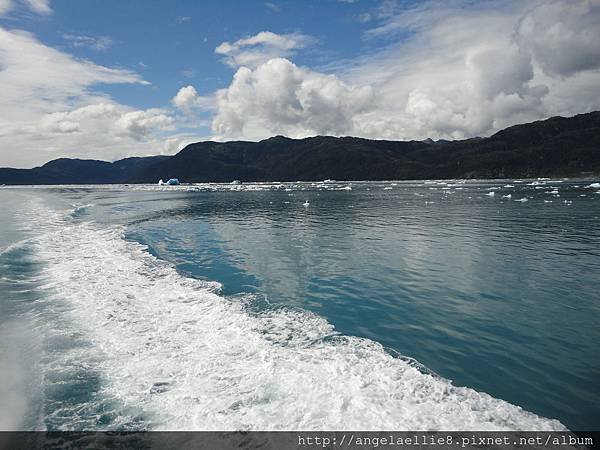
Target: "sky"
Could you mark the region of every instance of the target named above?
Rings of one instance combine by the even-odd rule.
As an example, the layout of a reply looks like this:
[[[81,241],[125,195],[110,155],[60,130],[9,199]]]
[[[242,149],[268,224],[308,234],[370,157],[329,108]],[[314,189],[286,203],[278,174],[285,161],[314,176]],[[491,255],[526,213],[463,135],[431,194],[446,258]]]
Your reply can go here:
[[[189,143],[205,140],[261,140],[278,134],[296,138],[318,135],[357,136],[375,139],[456,139],[490,135],[504,127],[558,115],[568,116],[600,109],[600,0],[409,1],[395,0],[248,1],[137,0],[0,0],[0,167],[32,167],[60,157],[113,160],[125,157],[175,153]]]

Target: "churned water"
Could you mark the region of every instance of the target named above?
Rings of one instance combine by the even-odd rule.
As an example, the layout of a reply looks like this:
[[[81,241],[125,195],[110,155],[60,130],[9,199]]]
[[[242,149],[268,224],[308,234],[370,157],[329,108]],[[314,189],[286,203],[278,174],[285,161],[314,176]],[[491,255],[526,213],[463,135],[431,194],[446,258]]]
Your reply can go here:
[[[241,429],[482,430],[595,429],[600,421],[600,185],[591,181],[545,180],[494,181],[348,182],[176,186],[71,186],[0,189],[0,247],[0,429],[102,429]]]

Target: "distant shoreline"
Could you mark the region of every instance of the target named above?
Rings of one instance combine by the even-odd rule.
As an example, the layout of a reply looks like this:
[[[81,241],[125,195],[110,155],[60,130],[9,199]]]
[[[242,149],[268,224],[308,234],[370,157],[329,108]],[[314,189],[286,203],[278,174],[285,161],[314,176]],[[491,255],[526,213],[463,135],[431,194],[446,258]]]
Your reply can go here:
[[[243,182],[268,182],[321,181],[326,179],[375,181],[388,180],[509,179],[560,178],[594,178],[600,176],[600,110],[568,118],[558,117],[511,127],[486,138],[475,138],[458,141],[391,141],[344,137],[319,136],[302,139],[294,139],[278,136],[258,142],[237,141],[227,142],[206,141],[190,144],[173,156],[131,157],[112,162],[94,160],[61,158],[31,169],[0,168],[0,185],[111,184],[152,184],[173,178],[189,183],[227,183],[236,180]]]
[[[117,187],[138,186],[150,186],[161,187],[165,190],[182,190],[179,188],[206,185],[224,185],[239,186],[256,184],[261,185],[290,184],[329,184],[322,180],[296,180],[294,181],[246,181],[241,184],[235,185],[230,182],[182,182],[178,185],[171,186],[167,185],[159,185],[156,183],[64,183],[46,184],[1,184],[0,188],[29,187],[54,187],[69,186],[76,187],[113,186]],[[529,182],[542,181],[559,183],[562,182],[594,182],[600,180],[600,173],[583,177],[542,177],[520,178],[515,177],[503,178],[453,178],[394,180],[331,180],[330,184],[375,183],[402,183],[407,184],[411,183],[440,182],[468,182],[472,183],[483,182]]]

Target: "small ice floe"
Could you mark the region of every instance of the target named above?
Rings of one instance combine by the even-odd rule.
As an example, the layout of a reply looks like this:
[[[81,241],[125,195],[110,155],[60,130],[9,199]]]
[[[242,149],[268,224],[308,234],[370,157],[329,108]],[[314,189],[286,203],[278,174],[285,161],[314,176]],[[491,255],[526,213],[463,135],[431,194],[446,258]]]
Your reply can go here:
[[[304,207],[308,207],[310,204],[308,200],[306,200],[303,204]]]
[[[163,393],[169,389],[171,385],[171,381],[160,381],[153,384],[150,390],[150,393],[155,394]]]
[[[503,195],[502,198],[510,199],[512,198],[512,194],[506,194],[508,195]]]
[[[600,183],[593,183],[587,186],[586,185],[586,189],[600,189]]]
[[[324,183],[330,183],[335,181],[331,179],[327,179],[322,182]]]
[[[587,195],[585,194],[580,194],[579,197],[587,197]]]
[[[550,200],[544,200],[544,203],[551,203],[554,201]]]
[[[397,183],[391,183],[391,186],[397,186]]]
[[[242,184],[241,181],[236,179],[237,180],[234,180],[229,184],[234,185],[238,185]]]
[[[551,194],[555,194],[553,195],[559,194],[559,191],[556,189],[555,189],[551,191],[547,191],[544,193]]]
[[[432,201],[425,201],[425,205],[433,204],[436,202]]]
[[[505,188],[514,188],[514,185],[508,184],[503,187]]]
[[[492,191],[487,194],[486,195],[490,197],[494,197],[495,196],[495,192],[493,191]]]
[[[352,190],[352,187],[348,185],[349,186],[342,187],[341,190],[345,190],[350,191]]]
[[[564,201],[563,203],[567,205],[571,205],[573,202],[569,200],[564,200]]]
[[[520,202],[527,202],[528,200],[528,198],[527,197],[523,197],[523,198],[515,200],[515,201]]]
[[[392,187],[388,186],[389,187],[384,187],[383,190],[392,190]]]
[[[168,185],[178,185],[180,184],[179,179],[175,178],[171,178],[166,182],[164,182],[161,178],[158,183],[159,186]]]

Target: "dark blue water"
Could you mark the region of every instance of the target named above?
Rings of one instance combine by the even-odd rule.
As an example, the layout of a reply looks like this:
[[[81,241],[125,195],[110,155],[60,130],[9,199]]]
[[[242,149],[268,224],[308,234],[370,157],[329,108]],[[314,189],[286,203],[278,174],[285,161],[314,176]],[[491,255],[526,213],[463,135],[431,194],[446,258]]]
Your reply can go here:
[[[524,181],[456,183],[426,182],[258,185],[185,187],[167,190],[134,190],[130,188],[57,188],[43,192],[43,196],[68,205],[93,205],[75,212],[74,221],[91,221],[102,226],[125,225],[125,238],[148,245],[152,255],[172,263],[184,276],[222,283],[222,294],[231,298],[252,292],[265,305],[282,305],[314,312],[332,324],[343,335],[364,337],[384,345],[390,353],[412,357],[431,371],[457,385],[483,391],[542,416],[557,419],[572,429],[597,429],[600,422],[600,227],[600,194],[587,182]]]

